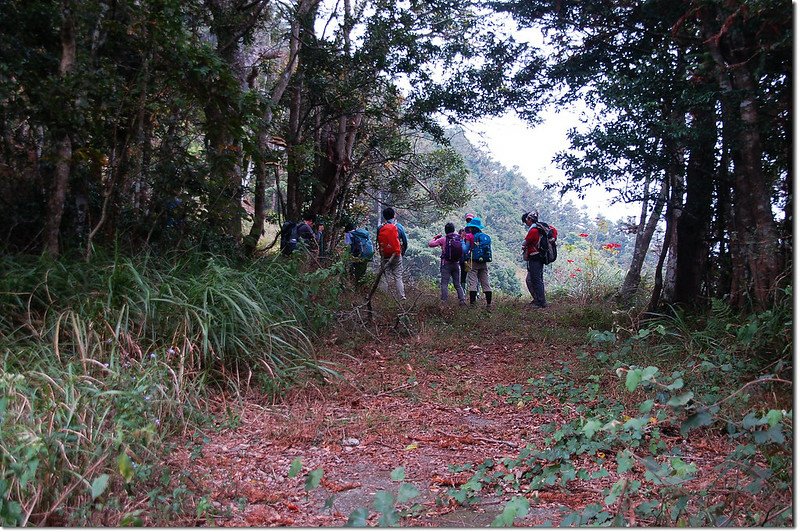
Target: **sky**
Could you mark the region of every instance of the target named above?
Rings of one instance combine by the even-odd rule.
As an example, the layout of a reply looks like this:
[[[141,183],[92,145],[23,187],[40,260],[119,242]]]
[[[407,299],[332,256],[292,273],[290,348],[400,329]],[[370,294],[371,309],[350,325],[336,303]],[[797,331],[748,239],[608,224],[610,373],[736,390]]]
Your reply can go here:
[[[488,118],[465,126],[467,138],[476,145],[484,147],[497,161],[509,168],[517,167],[519,172],[534,186],[540,187],[549,182],[563,182],[566,176],[551,160],[560,151],[568,148],[567,133],[569,129],[580,125],[580,111],[576,108],[560,110],[560,112],[548,111],[543,116],[544,120],[539,125],[531,127],[511,112],[499,117]],[[564,200],[571,200],[577,205],[586,207],[589,215],[593,217],[600,214],[614,221],[631,216],[638,216],[640,207],[618,203],[611,206],[611,197],[602,187],[594,187],[586,191],[585,199],[581,200],[572,192],[564,196]]]

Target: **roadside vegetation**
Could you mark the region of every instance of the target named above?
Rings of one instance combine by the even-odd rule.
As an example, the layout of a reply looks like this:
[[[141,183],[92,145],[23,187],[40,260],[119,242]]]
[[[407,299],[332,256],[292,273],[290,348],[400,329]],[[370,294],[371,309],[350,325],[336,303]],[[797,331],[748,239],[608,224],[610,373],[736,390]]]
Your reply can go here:
[[[130,258],[96,255],[91,262],[41,259],[3,259],[0,292],[0,352],[2,359],[0,414],[0,513],[3,525],[121,525],[142,522],[141,514],[148,514],[148,524],[182,518],[191,485],[176,472],[166,471],[159,465],[176,440],[208,422],[209,403],[219,394],[232,398],[234,411],[236,397],[251,388],[260,390],[267,399],[278,396],[296,380],[334,374],[336,370],[317,358],[310,336],[329,321],[327,310],[337,296],[337,283],[325,281],[326,271],[302,274],[297,261],[264,260],[237,264],[215,256],[195,252],[157,258],[145,255]]]
[[[560,363],[522,373],[518,382],[496,383],[486,392],[552,420],[523,451],[507,458],[452,465],[454,471],[471,473],[468,482],[450,489],[445,503],[470,507],[487,495],[513,494],[496,524],[508,525],[527,514],[542,489],[570,490],[574,482],[597,481],[600,487],[595,504],[564,510],[563,525],[791,525],[791,502],[784,496],[791,487],[793,429],[791,403],[792,340],[791,289],[786,289],[773,309],[740,315],[718,300],[706,316],[673,308],[645,319],[632,309],[618,310],[602,289],[564,291],[554,299],[558,310],[520,318],[521,300],[505,296],[492,314],[476,308],[459,318],[425,303],[428,288],[412,289],[409,306],[401,307],[379,292],[374,315],[363,306],[370,285],[355,291],[341,275],[342,263],[310,271],[301,262],[269,259],[238,263],[202,253],[186,253],[156,260],[146,254],[131,258],[97,255],[91,261],[5,260],[0,300],[2,365],[0,411],[2,521],[5,526],[204,524],[213,507],[211,497],[186,471],[164,468],[165,459],[177,446],[192,447],[197,454],[216,431],[238,426],[240,399],[248,394],[266,403],[281,399],[291,387],[316,382],[324,395],[336,388],[341,364],[322,360],[334,351],[355,353],[361,345],[417,338],[396,356],[398,364],[417,360],[416,350],[516,338],[533,350],[548,344],[561,352]],[[698,489],[698,467],[672,438],[703,439],[709,431],[726,435],[736,446],[714,471],[715,479]],[[401,496],[381,494],[380,513],[366,507],[351,516],[351,524],[402,524],[400,510],[413,503],[417,488],[403,487]],[[316,489],[326,473],[320,469],[304,479],[308,490]],[[335,349],[324,339],[339,335]]]

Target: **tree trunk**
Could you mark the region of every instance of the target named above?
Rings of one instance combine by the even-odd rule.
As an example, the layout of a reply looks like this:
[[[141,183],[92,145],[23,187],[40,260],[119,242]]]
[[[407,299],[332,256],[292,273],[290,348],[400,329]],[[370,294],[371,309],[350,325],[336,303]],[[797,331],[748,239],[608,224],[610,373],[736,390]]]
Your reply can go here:
[[[53,180],[48,199],[44,231],[44,253],[54,257],[59,256],[61,222],[63,215],[70,175],[72,155],[72,140],[69,132],[61,132],[57,141],[56,161]],[[62,50],[59,68],[59,74],[61,78],[66,78],[74,71],[76,60],[76,43],[74,22],[72,10],[72,1],[64,1],[62,16],[61,40]]]
[[[272,125],[273,119],[273,108],[278,105],[287,89],[293,73],[296,71],[298,60],[300,23],[297,19],[292,22],[287,64],[283,72],[278,78],[272,90],[270,102],[259,128],[255,161],[254,211],[253,224],[247,239],[246,253],[252,254],[255,250],[263,230],[266,217],[266,190],[268,167],[266,160],[267,153],[271,151],[269,147],[269,129]],[[276,190],[272,198],[273,209],[275,209],[276,197],[279,193],[279,182],[276,178]]]
[[[225,232],[238,244],[242,238],[242,214],[244,153],[242,141],[236,131],[242,127],[241,95],[248,90],[246,61],[244,52],[240,43],[243,37],[252,30],[266,4],[263,0],[251,2],[246,5],[225,0],[206,0],[212,14],[211,30],[216,39],[217,54],[227,66],[238,85],[237,90],[216,91],[205,108],[206,118],[205,126],[210,166],[214,178],[217,197],[212,200],[212,207]]]
[[[627,273],[618,295],[618,301],[623,304],[629,304],[638,290],[641,279],[641,271],[654,234],[662,213],[663,207],[666,201],[668,189],[666,179],[661,183],[661,188],[654,202],[653,209],[648,217],[649,194],[646,190],[634,246],[633,256]],[[649,188],[649,184],[645,187]]]
[[[705,44],[716,65],[717,78],[727,110],[722,119],[735,121],[736,139],[733,180],[735,234],[731,235],[732,256],[741,261],[741,272],[734,265],[731,302],[736,307],[745,306],[751,299],[757,308],[766,308],[769,304],[782,268],[779,260],[777,231],[771,210],[771,187],[763,173],[759,114],[757,106],[757,86],[749,63],[755,46],[747,42],[738,24],[739,13],[723,13],[707,8],[699,11],[703,19]]]
[[[704,282],[708,265],[710,245],[709,235],[712,213],[716,153],[715,146],[717,140],[716,127],[716,118],[713,106],[696,107],[692,112],[693,120],[692,124],[693,140],[688,161],[686,176],[686,197],[682,214],[678,221],[676,231],[677,238],[676,243],[677,257],[674,302],[693,305],[704,292]],[[707,285],[705,295],[709,295]]]
[[[674,206],[680,204],[680,199],[676,193],[676,187],[674,186],[677,176],[673,175],[667,175],[664,182],[669,182],[669,186],[670,190],[668,194],[669,198],[666,210],[666,224],[664,240],[658,263],[656,267],[654,278],[654,286],[647,309],[648,313],[654,313],[658,308],[662,300],[663,280],[663,267],[670,248],[673,244],[672,239],[676,219]]]
[[[291,86],[290,93],[288,131],[286,136],[287,142],[287,174],[285,214],[286,219],[295,221],[299,220],[305,199],[301,194],[301,182],[306,172],[303,150],[303,144],[305,140],[303,132],[304,95],[305,85],[305,56],[308,52],[305,47],[315,40],[314,28],[319,0],[300,0],[295,21],[297,25],[297,38],[292,38],[298,43],[297,54],[298,61]]]
[[[326,124],[322,127],[320,140],[317,177],[314,197],[311,209],[318,214],[328,214],[334,211],[346,183],[352,163],[352,157],[359,130],[363,120],[363,108],[352,114],[343,114],[333,123]]]

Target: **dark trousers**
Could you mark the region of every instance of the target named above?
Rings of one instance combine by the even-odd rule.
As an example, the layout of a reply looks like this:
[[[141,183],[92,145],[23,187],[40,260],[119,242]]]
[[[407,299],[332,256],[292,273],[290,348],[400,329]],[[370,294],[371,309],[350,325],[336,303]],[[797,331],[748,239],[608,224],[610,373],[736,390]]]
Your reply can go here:
[[[350,264],[350,273],[353,280],[356,284],[360,284],[367,270],[368,264],[366,261],[355,261]]]
[[[440,267],[440,279],[441,301],[447,301],[448,297],[449,285],[451,281],[456,290],[459,302],[464,303],[465,301],[465,292],[460,282],[460,266],[458,262],[443,262]]]
[[[527,267],[526,285],[533,299],[534,304],[541,307],[547,306],[543,278],[544,263],[537,257],[535,257],[528,260]]]

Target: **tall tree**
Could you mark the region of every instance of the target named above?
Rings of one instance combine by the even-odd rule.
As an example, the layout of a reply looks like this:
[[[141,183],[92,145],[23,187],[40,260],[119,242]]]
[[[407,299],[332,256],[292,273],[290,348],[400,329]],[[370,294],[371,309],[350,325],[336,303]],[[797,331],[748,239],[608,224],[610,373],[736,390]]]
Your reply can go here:
[[[59,250],[61,224],[69,181],[73,150],[72,133],[68,128],[63,126],[56,136],[56,162],[47,205],[47,216],[45,222],[45,235],[44,252],[52,256],[58,256]],[[66,86],[70,86],[70,78],[75,70],[77,50],[74,6],[72,1],[64,0],[62,4],[62,24],[60,33],[61,41],[61,56],[58,68],[58,75],[62,83]]]
[[[543,29],[557,53],[552,54],[546,78],[555,90],[565,84],[567,96],[579,95],[611,117],[606,128],[609,133],[627,120],[640,124],[633,132],[644,136],[656,131],[666,150],[626,153],[618,143],[604,143],[610,135],[574,136],[575,157],[561,158],[572,174],[567,187],[580,188],[580,183],[595,180],[608,185],[615,175],[594,166],[595,173],[587,172],[592,157],[604,152],[621,164],[657,153],[665,155],[657,164],[663,177],[678,185],[670,195],[668,226],[674,231],[676,288],[674,297],[684,302],[699,303],[703,295],[717,290],[697,290],[700,276],[697,266],[707,260],[706,250],[718,250],[722,260],[729,241],[732,271],[726,276],[722,261],[719,280],[732,279],[731,302],[742,307],[750,297],[761,307],[767,304],[782,270],[772,207],[773,190],[786,191],[780,182],[788,172],[784,156],[777,150],[772,158],[765,156],[761,138],[769,129],[761,103],[768,100],[782,102],[788,82],[787,42],[790,38],[788,1],[703,1],[679,3],[656,0],[631,2],[523,1],[495,1],[496,8],[509,12],[522,24]],[[718,160],[712,156],[717,145],[726,146],[731,154],[734,195],[730,199],[733,225],[711,236],[711,213],[725,217],[727,209],[711,211],[702,205],[710,200],[723,201],[724,195],[708,196],[728,172],[724,156]],[[648,173],[636,171],[627,174],[622,193],[629,194],[650,179]],[[785,169],[765,174],[764,168],[769,164]],[[714,102],[721,101],[722,115],[714,116]],[[786,203],[790,202],[791,192],[781,192]],[[785,131],[785,121],[779,121],[781,131]],[[718,119],[724,127],[712,127]],[[706,75],[711,64],[714,75]]]

